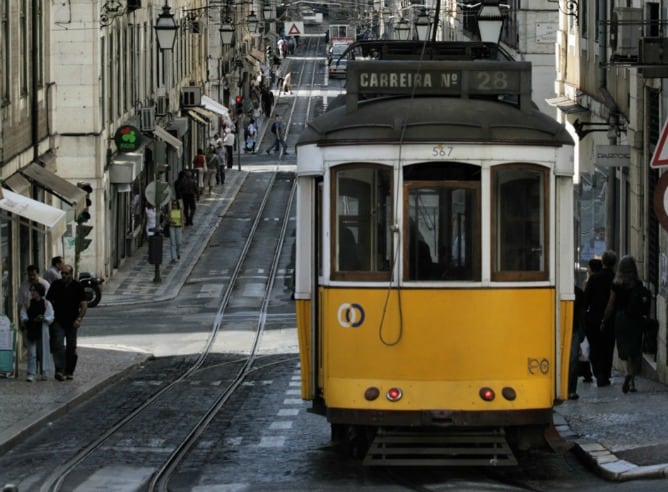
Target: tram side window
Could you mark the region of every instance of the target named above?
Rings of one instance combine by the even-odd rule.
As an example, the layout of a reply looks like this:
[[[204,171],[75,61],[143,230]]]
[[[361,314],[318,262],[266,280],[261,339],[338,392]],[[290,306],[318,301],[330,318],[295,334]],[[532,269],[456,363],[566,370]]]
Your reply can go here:
[[[500,281],[546,280],[548,276],[548,221],[548,174],[546,169],[538,166],[511,164],[494,168],[492,172],[493,194],[493,236],[492,279]]]
[[[407,222],[408,240],[405,245],[404,256],[404,269],[407,280],[434,281],[479,280],[481,275],[480,260],[479,201],[479,183],[475,181],[444,181],[437,183],[426,181],[413,181],[406,185]]]
[[[391,173],[389,169],[371,165],[343,166],[333,172],[335,189],[333,195],[335,202],[333,209],[335,214],[332,248],[333,278],[340,280],[372,280],[389,278],[390,266],[390,241],[391,237],[389,228],[391,213]]]

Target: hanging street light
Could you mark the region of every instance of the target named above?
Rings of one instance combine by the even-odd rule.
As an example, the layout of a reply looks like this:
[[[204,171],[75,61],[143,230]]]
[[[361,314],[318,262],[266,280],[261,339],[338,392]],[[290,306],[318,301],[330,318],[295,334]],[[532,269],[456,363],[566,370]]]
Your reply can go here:
[[[430,31],[431,25],[431,18],[424,7],[417,16],[415,21],[415,25],[417,36],[419,41],[425,41],[429,40]]]
[[[484,3],[478,15],[478,24],[480,36],[482,42],[490,42],[498,45],[504,20],[504,17],[500,9],[499,2],[498,0],[487,0]]]
[[[256,34],[259,23],[258,18],[254,11],[250,11],[252,12],[247,16],[246,21],[248,28],[249,32],[254,33]]]
[[[165,3],[154,27],[157,36],[158,46],[160,50],[172,50],[175,42],[178,27],[174,19],[174,15],[170,12],[171,8],[168,4],[167,0],[165,0]]]
[[[230,18],[226,18],[219,29],[220,39],[221,37],[221,43],[225,46],[229,46],[232,44],[234,36],[234,26],[233,26]]]
[[[404,41],[409,39],[411,29],[410,24],[406,19],[402,17],[397,23],[394,28],[395,37],[399,40],[404,40]]]
[[[271,1],[266,1],[263,7],[263,18],[265,22],[268,22],[274,20],[274,9],[272,4]]]

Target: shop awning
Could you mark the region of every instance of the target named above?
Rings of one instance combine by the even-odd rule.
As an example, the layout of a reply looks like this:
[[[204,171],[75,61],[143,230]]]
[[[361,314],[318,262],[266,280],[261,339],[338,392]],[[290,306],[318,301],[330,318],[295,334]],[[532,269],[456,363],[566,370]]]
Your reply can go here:
[[[203,108],[199,107],[193,107],[189,109],[189,110],[194,112],[207,121],[212,123],[220,119],[218,114]]]
[[[188,109],[187,113],[190,118],[199,123],[204,125],[208,125],[209,121],[204,119],[198,114],[194,111]]]
[[[255,49],[251,49],[250,54],[255,59],[262,64],[266,63],[265,62],[265,53],[262,51]]]
[[[29,181],[19,173],[15,173],[5,180],[3,184],[7,187],[12,191],[19,194],[25,194],[30,189],[31,185]]]
[[[153,131],[153,135],[162,140],[172,147],[177,153],[179,157],[182,155],[183,149],[183,145],[181,141],[177,138],[172,135],[162,127],[156,126]]]
[[[229,110],[225,106],[210,98],[204,95],[201,99],[202,105],[207,109],[217,114],[221,115],[224,119],[229,119]]]
[[[545,99],[546,103],[553,107],[556,107],[566,114],[572,114],[588,112],[586,108],[582,106],[575,101],[565,96],[560,96],[558,97]]]
[[[64,179],[36,163],[33,163],[18,171],[24,176],[37,185],[56,196],[74,208],[75,218],[83,211],[86,206],[86,192],[77,186]]]
[[[41,224],[50,230],[54,236],[59,236],[63,234],[65,230],[65,220],[66,212],[62,210],[24,196],[6,189],[2,189],[3,196],[0,200],[0,209],[19,216],[25,219]]]

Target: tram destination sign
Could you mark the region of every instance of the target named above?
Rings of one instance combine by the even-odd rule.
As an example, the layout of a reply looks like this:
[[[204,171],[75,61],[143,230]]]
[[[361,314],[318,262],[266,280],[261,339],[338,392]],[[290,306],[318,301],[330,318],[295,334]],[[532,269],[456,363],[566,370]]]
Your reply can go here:
[[[362,61],[350,62],[348,66],[348,91],[360,95],[364,94],[387,95],[438,95],[455,96],[478,95],[519,95],[531,93],[531,67],[529,63],[523,62],[469,61],[394,61]]]

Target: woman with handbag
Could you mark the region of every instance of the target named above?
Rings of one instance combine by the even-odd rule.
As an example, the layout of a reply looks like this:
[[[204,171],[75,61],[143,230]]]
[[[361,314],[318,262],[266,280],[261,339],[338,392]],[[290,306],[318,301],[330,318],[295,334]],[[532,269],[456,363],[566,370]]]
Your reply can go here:
[[[31,298],[28,305],[22,305],[20,312],[20,318],[24,332],[25,345],[28,353],[27,362],[27,382],[34,382],[39,368],[40,380],[47,380],[50,369],[49,359],[50,355],[50,348],[49,326],[54,322],[54,310],[52,304],[44,297],[46,289],[42,284],[36,283],[30,287]]]
[[[649,290],[644,287],[639,277],[635,259],[630,256],[624,256],[620,261],[612,286],[611,294],[605,312],[604,320],[601,324],[601,330],[609,319],[613,324],[619,358],[626,362],[626,374],[622,389],[623,393],[636,392],[635,377],[640,371],[641,366],[643,325],[644,321],[649,313],[651,298]]]

